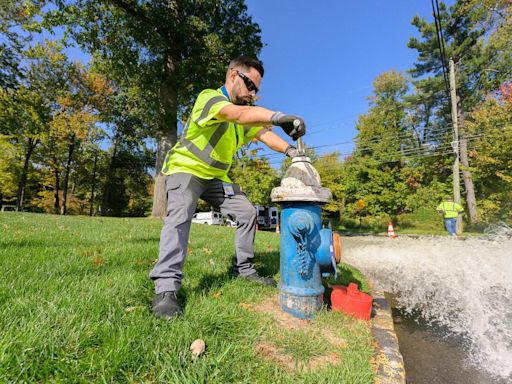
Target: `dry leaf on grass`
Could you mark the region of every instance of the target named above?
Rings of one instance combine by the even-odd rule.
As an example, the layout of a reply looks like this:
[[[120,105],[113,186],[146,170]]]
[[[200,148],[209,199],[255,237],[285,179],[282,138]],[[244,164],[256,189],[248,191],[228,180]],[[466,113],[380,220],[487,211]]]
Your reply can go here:
[[[93,261],[94,265],[99,266],[103,265],[105,260],[100,257],[97,256],[93,258]]]
[[[205,342],[201,339],[197,339],[191,344],[190,349],[193,360],[197,359],[200,355],[204,353],[205,349]]]

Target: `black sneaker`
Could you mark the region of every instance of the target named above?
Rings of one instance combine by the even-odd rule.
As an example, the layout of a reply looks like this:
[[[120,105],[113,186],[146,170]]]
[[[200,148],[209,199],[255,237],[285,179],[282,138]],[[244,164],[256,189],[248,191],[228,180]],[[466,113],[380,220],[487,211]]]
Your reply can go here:
[[[275,287],[277,287],[277,283],[274,279],[260,276],[257,272],[255,272],[251,274],[246,276],[237,276],[240,278],[247,279],[247,280],[255,282],[259,284],[264,285]]]
[[[171,319],[182,314],[182,309],[178,301],[176,296],[176,292],[172,291],[167,291],[155,295],[153,301],[153,306],[152,308],[155,316],[164,318]]]

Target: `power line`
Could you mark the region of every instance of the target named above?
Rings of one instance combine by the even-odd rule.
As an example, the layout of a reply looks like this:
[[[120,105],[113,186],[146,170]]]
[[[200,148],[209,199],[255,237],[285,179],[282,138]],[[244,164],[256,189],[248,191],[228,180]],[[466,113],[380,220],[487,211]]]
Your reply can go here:
[[[369,144],[377,142],[383,139],[383,136],[378,135],[362,140],[354,139],[347,141],[340,142],[328,144],[323,144],[315,146],[307,147],[313,149],[330,147],[337,146],[342,146],[348,144],[356,144],[362,141],[366,144]],[[440,128],[434,129],[428,132],[432,134],[427,137],[429,142],[436,141],[433,139],[439,139],[446,133],[450,132],[450,129],[444,127]],[[385,139],[390,140],[396,140],[415,139],[407,132],[403,132],[396,135],[385,137]],[[284,154],[274,152],[270,152],[269,156],[265,153],[260,154],[261,157],[271,158],[283,156]],[[372,149],[372,147],[366,146],[364,147],[358,148],[362,150],[367,149]]]
[[[422,145],[424,146],[428,145],[433,146],[435,142],[443,138],[447,134],[451,132],[451,124],[447,123],[445,127],[434,128],[428,131],[428,136],[423,141]],[[361,140],[353,139],[352,140],[328,144],[322,144],[315,146],[308,147],[308,148],[315,149],[333,147],[341,147],[348,144],[357,144],[361,142]],[[407,139],[416,139],[408,132],[404,132],[384,138],[388,140],[393,139],[400,141]],[[258,154],[259,157],[264,157],[268,159],[278,158],[284,156],[284,154],[273,151],[271,152],[266,152]],[[365,144],[370,144],[375,143],[383,139],[381,135],[377,135],[364,140]],[[356,149],[361,150],[370,150],[374,148],[367,145]],[[506,125],[502,128],[506,130]]]
[[[450,132],[450,129],[445,127],[440,127],[429,131],[432,133],[422,145],[421,147],[414,147],[415,149],[422,150],[429,149],[425,146],[431,147],[436,145],[435,142],[440,139],[446,134]],[[353,139],[352,140],[329,144],[325,144],[309,147],[307,148],[315,149],[333,147],[341,147],[347,144],[357,144],[359,140]],[[269,160],[286,156],[282,153],[272,151],[269,155],[268,153],[258,154],[258,157],[265,158]],[[385,138],[390,139],[402,140],[405,138],[411,138],[403,133],[401,134]],[[464,138],[468,139],[484,137],[490,134],[488,133],[484,134],[476,134],[467,136]],[[502,131],[507,131],[512,128],[506,124],[503,125],[495,126],[496,129],[500,129]],[[378,135],[367,140],[366,143],[372,143],[383,139]],[[374,149],[372,146],[364,146],[356,149],[361,151]],[[447,124],[448,128],[451,124]]]
[[[434,4],[434,0],[431,0],[432,7],[435,24],[436,28],[437,40],[440,53],[441,59],[442,68],[446,91],[448,96],[450,95],[450,91],[448,76],[445,48],[444,43],[444,39],[442,31],[441,19],[440,17],[438,0],[435,0],[435,6]]]
[[[326,146],[338,145],[349,144],[356,144],[361,141],[370,142],[374,142],[379,141],[383,139],[382,135],[376,135],[371,137],[370,137],[363,140],[355,138],[348,141],[341,142],[337,143],[323,145],[319,145],[314,147],[309,148],[318,148]],[[444,127],[437,127],[439,128],[432,127],[432,129],[427,130],[427,134],[430,137],[434,137],[440,135],[438,134],[447,133],[451,131],[451,124],[449,123]],[[406,132],[400,132],[394,135],[388,136],[387,135],[386,139],[403,139],[411,137],[415,134],[408,131]],[[268,153],[274,154],[273,151]]]
[[[390,154],[387,158],[390,156],[397,156],[386,161],[385,163],[420,158],[444,155],[453,154],[453,143],[447,143],[436,147],[434,151],[430,152],[428,148],[411,148],[403,150],[394,154]],[[488,134],[478,134],[464,137],[468,145],[480,138],[488,136]],[[275,159],[269,162],[270,165],[282,163],[282,160]],[[468,146],[468,150],[472,150],[482,148],[481,146],[476,146]],[[504,131],[512,130],[512,127],[505,126],[501,129]],[[353,153],[341,153],[337,156],[346,156],[353,155]],[[375,157],[374,159],[380,164],[383,158]]]

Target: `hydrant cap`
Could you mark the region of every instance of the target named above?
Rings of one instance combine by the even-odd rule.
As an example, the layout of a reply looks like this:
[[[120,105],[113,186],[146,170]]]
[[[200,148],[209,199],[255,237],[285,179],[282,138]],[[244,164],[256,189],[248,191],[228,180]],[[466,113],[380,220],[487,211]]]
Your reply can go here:
[[[316,169],[312,166],[310,158],[306,156],[299,156],[292,159],[292,163],[281,180],[281,186],[272,189],[271,198],[273,202],[298,201],[309,201],[325,203],[329,202],[332,197],[330,190],[322,187],[320,177]]]

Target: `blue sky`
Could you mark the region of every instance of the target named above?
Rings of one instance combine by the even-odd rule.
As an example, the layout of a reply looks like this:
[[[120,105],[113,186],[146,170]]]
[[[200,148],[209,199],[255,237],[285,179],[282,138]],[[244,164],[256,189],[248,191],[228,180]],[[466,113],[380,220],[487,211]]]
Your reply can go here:
[[[333,152],[350,153],[357,132],[355,125],[358,115],[366,112],[368,108],[368,97],[372,92],[372,81],[381,73],[391,70],[405,71],[413,66],[417,56],[416,51],[406,47],[409,37],[418,36],[417,29],[410,24],[415,14],[424,17],[429,21],[433,20],[430,0],[358,0],[247,0],[248,12],[262,29],[262,40],[266,44],[260,58],[264,62],[265,74],[261,87],[259,104],[268,108],[303,116],[308,127],[304,142],[310,146],[332,145],[316,149],[318,153]],[[271,163],[278,162],[279,157],[271,156]],[[270,153],[269,149],[261,153]]]

